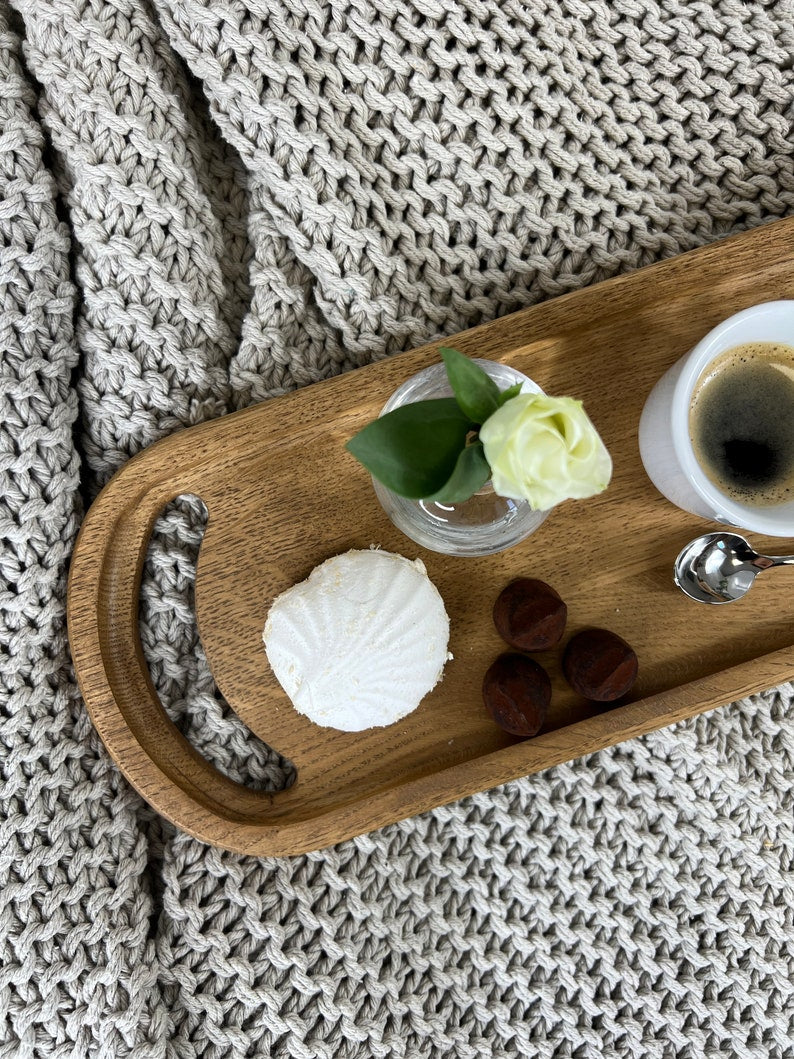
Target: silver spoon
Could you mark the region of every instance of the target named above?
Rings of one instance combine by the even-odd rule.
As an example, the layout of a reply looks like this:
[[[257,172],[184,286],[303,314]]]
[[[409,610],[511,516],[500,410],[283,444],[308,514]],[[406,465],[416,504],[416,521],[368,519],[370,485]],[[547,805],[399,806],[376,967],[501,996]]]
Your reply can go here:
[[[700,536],[688,544],[679,554],[674,565],[674,581],[689,596],[698,602],[716,604],[733,602],[745,595],[760,572],[775,566],[794,565],[794,556],[764,556],[756,552],[744,537],[736,533],[721,531]]]

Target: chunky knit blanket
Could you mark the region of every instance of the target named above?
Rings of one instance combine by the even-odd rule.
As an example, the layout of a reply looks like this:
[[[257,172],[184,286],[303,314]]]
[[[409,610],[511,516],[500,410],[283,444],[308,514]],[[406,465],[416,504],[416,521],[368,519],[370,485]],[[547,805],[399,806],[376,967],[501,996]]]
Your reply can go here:
[[[70,667],[64,615],[66,569],[82,512],[103,482],[135,451],[178,429],[791,212],[794,11],[789,0],[62,0],[0,2],[0,1058],[330,1059],[625,1056],[634,1059],[794,1056],[794,688],[789,686],[312,855],[254,860],[209,848],[164,824],[121,779],[89,724]],[[165,512],[149,550],[140,626],[155,681],[171,716],[220,769],[261,786],[284,782],[284,765],[233,717],[212,683],[192,621],[191,585],[204,514],[190,497]]]

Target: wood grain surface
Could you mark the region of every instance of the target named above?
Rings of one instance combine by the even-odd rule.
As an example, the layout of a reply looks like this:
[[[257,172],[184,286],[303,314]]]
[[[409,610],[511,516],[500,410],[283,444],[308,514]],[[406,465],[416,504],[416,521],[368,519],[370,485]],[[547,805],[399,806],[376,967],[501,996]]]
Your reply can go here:
[[[640,461],[636,432],[643,402],[657,378],[726,315],[761,301],[794,296],[793,220],[784,220],[535,307],[445,340],[466,354],[503,360],[533,378],[549,393],[580,397],[614,457],[614,478],[604,495],[555,508],[538,532],[511,551],[482,558],[451,558],[422,550],[393,527],[376,502],[369,476],[344,449],[345,441],[376,414],[397,385],[439,357],[436,343],[177,434],[135,456],[105,488],[85,518],[71,565],[68,604],[70,643],[80,686],[92,719],[120,769],[149,803],[189,833],[223,848],[263,855],[285,855],[315,849],[632,737],[790,679],[794,671],[794,635],[790,623],[794,568],[782,568],[764,577],[742,602],[711,608],[687,600],[672,583],[672,560],[686,541],[714,526],[674,508],[651,486]],[[294,710],[269,669],[260,634],[272,599],[332,554],[373,545],[423,559],[450,615],[452,660],[441,683],[410,717],[390,727],[352,734],[317,727]],[[183,492],[200,495],[210,511],[197,569],[196,604],[201,640],[218,686],[245,724],[296,764],[298,779],[290,789],[273,795],[252,791],[222,776],[189,745],[166,716],[157,698],[142,653],[136,622],[141,571],[153,523],[166,503]],[[548,580],[568,603],[568,636],[587,625],[607,626],[631,642],[640,658],[640,677],[627,702],[606,711],[579,698],[561,679],[558,651],[537,656],[553,678],[553,701],[547,725],[535,739],[520,741],[497,729],[482,706],[480,681],[503,646],[490,621],[494,598],[507,582],[519,574]],[[785,542],[754,537],[760,550],[785,551]]]

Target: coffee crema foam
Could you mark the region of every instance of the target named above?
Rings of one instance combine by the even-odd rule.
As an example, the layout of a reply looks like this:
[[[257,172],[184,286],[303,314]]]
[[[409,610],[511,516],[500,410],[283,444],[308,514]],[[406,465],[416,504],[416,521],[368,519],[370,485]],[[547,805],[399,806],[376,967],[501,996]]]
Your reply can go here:
[[[743,503],[758,506],[778,505],[794,499],[794,346],[775,342],[753,342],[732,347],[716,358],[697,379],[690,404],[689,430],[695,456],[706,475],[726,496]]]

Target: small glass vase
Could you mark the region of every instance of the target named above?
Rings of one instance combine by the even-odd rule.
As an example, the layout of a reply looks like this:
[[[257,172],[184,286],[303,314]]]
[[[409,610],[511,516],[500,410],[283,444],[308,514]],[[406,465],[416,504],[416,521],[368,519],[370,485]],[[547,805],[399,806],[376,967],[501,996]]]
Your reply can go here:
[[[548,511],[534,511],[527,501],[501,497],[495,493],[490,481],[466,502],[450,505],[400,497],[373,477],[374,489],[380,503],[395,526],[416,543],[432,551],[459,556],[480,556],[500,552],[517,544],[536,530],[547,517]],[[425,369],[409,379],[394,392],[381,411],[381,416],[405,404],[453,395],[443,362]],[[477,358],[477,362],[503,391],[518,382],[523,383],[521,392],[542,393],[541,388],[523,374],[504,364]]]

